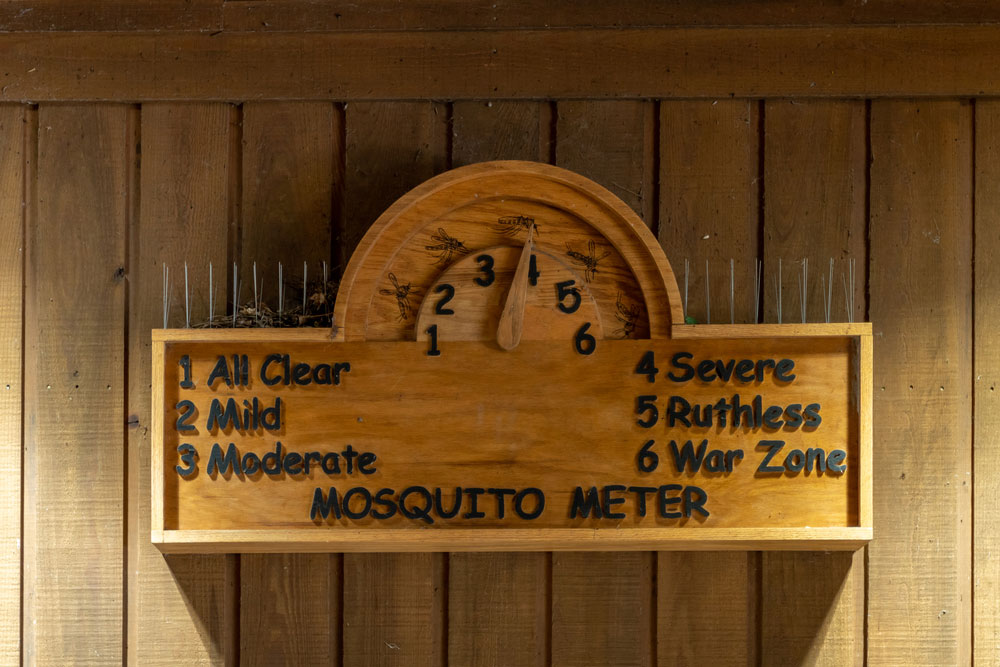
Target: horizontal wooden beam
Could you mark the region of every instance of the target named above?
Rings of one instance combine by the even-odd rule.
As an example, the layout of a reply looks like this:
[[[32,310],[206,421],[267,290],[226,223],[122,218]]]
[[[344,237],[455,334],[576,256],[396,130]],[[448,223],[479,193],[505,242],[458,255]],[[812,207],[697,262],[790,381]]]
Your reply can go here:
[[[1000,78],[994,76],[1000,59],[1000,27],[921,27],[492,31],[463,32],[219,33],[13,33],[0,35],[0,101],[90,101],[316,99],[332,100],[537,98],[544,99],[625,98],[980,96],[1000,94]]]
[[[863,2],[803,2],[799,0],[622,0],[612,3],[605,0],[581,0],[571,3],[546,3],[530,0],[368,0],[362,3],[333,0],[186,0],[180,3],[173,0],[73,0],[5,0],[0,3],[0,32],[30,31],[289,31],[318,32],[372,30],[450,30],[570,28],[605,27],[628,28],[716,26],[825,26],[915,24],[979,24],[1000,22],[1000,5],[979,0],[950,0],[946,4],[922,0],[867,0]]]

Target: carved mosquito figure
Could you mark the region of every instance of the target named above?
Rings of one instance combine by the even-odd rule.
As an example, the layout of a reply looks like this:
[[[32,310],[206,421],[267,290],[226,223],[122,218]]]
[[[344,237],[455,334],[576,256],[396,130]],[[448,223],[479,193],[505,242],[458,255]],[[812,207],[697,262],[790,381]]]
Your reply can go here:
[[[535,236],[539,234],[539,229],[533,217],[516,215],[514,216],[506,216],[498,218],[495,230],[509,237],[514,237],[523,231],[526,232],[529,228],[534,227]]]
[[[438,253],[436,264],[449,264],[454,254],[465,255],[469,253],[469,249],[465,247],[463,242],[451,236],[442,228],[438,228],[437,234],[432,234],[431,238],[434,244],[425,246],[426,250]]]
[[[409,295],[415,293],[415,291],[409,282],[401,284],[393,273],[389,272],[388,277],[395,289],[380,288],[379,293],[385,295],[395,297],[399,311],[399,320],[406,320],[411,312],[411,306],[409,302]]]
[[[592,240],[588,240],[588,254],[584,254],[576,251],[567,243],[567,255],[577,264],[584,267],[585,271],[585,278],[587,282],[591,282],[598,271],[598,265],[601,260],[609,256],[611,252],[606,252],[599,256],[596,255],[596,243]]]
[[[616,309],[615,316],[622,326],[614,331],[613,333],[621,338],[628,338],[634,331],[641,311],[639,306],[634,304],[626,304],[623,300],[620,291],[616,300]]]

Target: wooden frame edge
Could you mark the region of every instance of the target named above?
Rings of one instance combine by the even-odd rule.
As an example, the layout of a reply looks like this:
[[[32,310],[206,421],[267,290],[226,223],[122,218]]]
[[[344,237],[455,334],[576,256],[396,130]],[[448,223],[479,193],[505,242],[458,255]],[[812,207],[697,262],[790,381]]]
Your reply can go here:
[[[826,337],[872,337],[872,324],[868,322],[856,323],[741,324],[710,324],[696,325],[680,324],[672,326],[671,339],[681,340],[744,338]]]
[[[152,343],[152,357],[151,422],[152,436],[150,440],[152,449],[150,461],[151,487],[151,528],[152,534],[162,533],[164,526],[163,503],[164,484],[163,455],[164,371],[165,342],[157,338],[154,331]]]
[[[164,553],[243,553],[412,552],[557,551],[723,551],[777,550],[784,551],[854,551],[866,545],[873,535],[870,527],[788,528],[699,529],[680,531],[675,528],[619,529],[608,535],[607,529],[560,528],[552,529],[511,529],[502,531],[502,536],[484,539],[482,529],[462,529],[432,531],[413,529],[392,529],[373,531],[338,529],[306,538],[300,530],[199,531],[191,530],[153,531],[152,542]]]

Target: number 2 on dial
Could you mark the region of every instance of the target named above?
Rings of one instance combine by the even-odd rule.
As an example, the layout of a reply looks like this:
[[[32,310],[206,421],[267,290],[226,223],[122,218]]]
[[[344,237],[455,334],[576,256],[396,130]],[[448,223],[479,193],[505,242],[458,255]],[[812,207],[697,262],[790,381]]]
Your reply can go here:
[[[435,304],[434,313],[438,315],[452,315],[456,312],[452,309],[443,307],[452,300],[455,294],[455,288],[450,284],[444,283],[437,286],[434,290],[435,293],[444,293],[444,296]]]

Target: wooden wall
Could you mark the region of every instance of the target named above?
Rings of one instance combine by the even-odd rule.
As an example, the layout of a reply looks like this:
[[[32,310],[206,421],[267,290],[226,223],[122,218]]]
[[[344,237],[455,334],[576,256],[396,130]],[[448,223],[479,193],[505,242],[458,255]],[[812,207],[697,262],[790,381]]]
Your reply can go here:
[[[307,0],[190,0],[181,12],[165,1],[93,0],[80,9],[55,0],[0,1],[0,263],[0,664],[67,664],[603,665],[1000,664],[1000,445],[1000,353],[994,341],[1000,307],[1000,77],[1000,11],[977,2],[798,3],[590,2],[550,15],[528,0],[330,3]],[[779,260],[857,260],[856,317],[875,323],[874,542],[857,553],[674,553],[162,556],[149,543],[150,328],[161,326],[161,262],[205,286],[208,261],[217,266],[330,261],[337,274],[374,218],[407,189],[450,167],[501,157],[551,162],[596,179],[634,208],[657,235],[674,267],[713,261],[712,294],[726,294],[730,257],[748,282],[757,259],[770,277]],[[822,319],[818,279],[810,292],[810,320]],[[761,321],[777,320],[772,291],[766,288]],[[207,290],[195,290],[193,318],[207,313]],[[737,322],[753,321],[753,303],[736,307]],[[690,294],[704,294],[702,271],[693,271]],[[705,318],[701,296],[691,300],[691,315]],[[783,290],[795,294],[795,276],[788,272]]]

